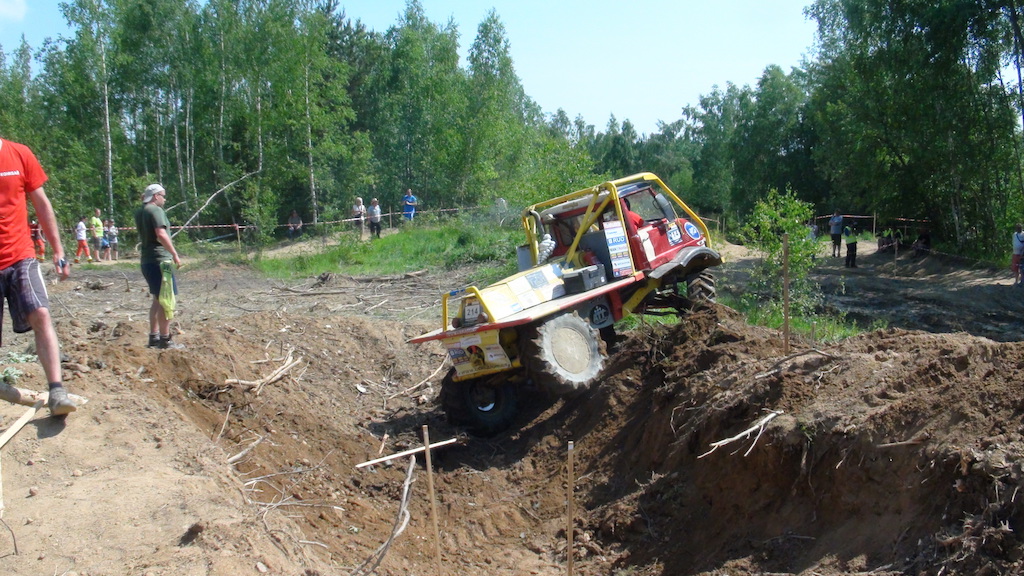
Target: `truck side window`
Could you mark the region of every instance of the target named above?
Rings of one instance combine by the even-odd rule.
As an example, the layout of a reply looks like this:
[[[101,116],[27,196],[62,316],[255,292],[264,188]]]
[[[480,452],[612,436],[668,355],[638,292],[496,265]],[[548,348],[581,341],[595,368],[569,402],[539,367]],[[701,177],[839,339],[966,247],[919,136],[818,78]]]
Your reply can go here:
[[[647,222],[659,220],[663,217],[662,211],[649,190],[645,190],[626,197],[625,199],[632,212],[638,214],[643,220]]]

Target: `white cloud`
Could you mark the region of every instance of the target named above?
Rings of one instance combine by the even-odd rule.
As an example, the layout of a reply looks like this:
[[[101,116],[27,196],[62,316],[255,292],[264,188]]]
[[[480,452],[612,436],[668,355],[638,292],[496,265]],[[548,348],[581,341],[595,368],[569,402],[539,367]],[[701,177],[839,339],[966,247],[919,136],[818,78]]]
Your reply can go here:
[[[27,9],[27,0],[0,0],[0,21],[7,22],[7,21],[20,22],[24,19]]]

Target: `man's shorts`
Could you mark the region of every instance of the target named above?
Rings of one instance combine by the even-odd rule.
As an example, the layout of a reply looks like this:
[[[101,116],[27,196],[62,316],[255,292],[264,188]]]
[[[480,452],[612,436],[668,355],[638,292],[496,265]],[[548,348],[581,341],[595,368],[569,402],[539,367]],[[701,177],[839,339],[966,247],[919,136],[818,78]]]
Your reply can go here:
[[[149,262],[141,264],[141,271],[148,284],[150,295],[159,296],[163,276],[159,262]],[[174,294],[178,294],[176,283],[176,277],[172,272],[172,286]]]
[[[102,245],[102,237],[92,237],[90,241],[90,246],[98,253]]]
[[[1012,272],[1017,273],[1020,268],[1022,257],[1022,255],[1018,254],[1013,254],[1011,261],[1011,268],[1010,266]]]
[[[27,333],[31,328],[28,318],[29,314],[38,309],[49,307],[48,296],[38,261],[34,257],[20,261],[0,271],[0,320],[2,316],[4,299],[8,302],[14,333]]]

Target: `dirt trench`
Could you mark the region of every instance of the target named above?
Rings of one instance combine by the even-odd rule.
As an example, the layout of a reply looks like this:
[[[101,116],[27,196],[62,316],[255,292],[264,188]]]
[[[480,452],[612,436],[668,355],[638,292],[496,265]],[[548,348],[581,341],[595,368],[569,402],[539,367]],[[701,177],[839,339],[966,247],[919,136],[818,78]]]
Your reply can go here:
[[[1000,342],[963,333],[932,333],[888,327],[834,344],[796,341],[787,356],[779,333],[747,325],[731,310],[712,306],[674,327],[640,326],[612,358],[598,388],[569,402],[534,397],[513,429],[492,439],[474,438],[449,425],[433,403],[445,356],[438,347],[407,345],[405,339],[434,327],[438,287],[451,282],[442,272],[409,278],[352,279],[335,275],[291,284],[261,280],[242,268],[220,265],[183,270],[177,338],[187,350],[160,352],[144,348],[146,294],[135,270],[97,267],[52,290],[70,388],[91,400],[64,425],[39,417],[4,450],[5,520],[14,535],[0,563],[1,573],[156,574],[354,574],[389,540],[399,514],[408,460],[358,469],[355,464],[420,445],[419,431],[427,424],[432,442],[457,437],[460,443],[434,453],[442,573],[563,575],[566,570],[566,445],[576,443],[575,574],[658,575],[711,574],[1005,574],[1020,571],[1021,383],[1024,349],[1019,342]],[[423,460],[413,470],[407,530],[393,539],[374,574],[437,574]],[[20,364],[27,388],[42,378],[30,365]],[[28,347],[23,337],[3,336],[10,350]],[[23,410],[14,407],[2,413],[6,425]],[[750,433],[711,452],[715,442]],[[278,381],[264,378],[294,363]]]

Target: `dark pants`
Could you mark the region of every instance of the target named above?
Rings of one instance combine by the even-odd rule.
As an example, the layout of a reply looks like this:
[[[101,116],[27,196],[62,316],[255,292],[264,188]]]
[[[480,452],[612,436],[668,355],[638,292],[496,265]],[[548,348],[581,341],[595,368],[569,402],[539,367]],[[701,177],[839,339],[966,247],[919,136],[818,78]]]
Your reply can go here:
[[[379,238],[382,230],[382,226],[380,222],[373,222],[372,219],[369,223],[369,227],[370,235]]]
[[[857,249],[857,243],[853,242],[846,245],[847,249],[845,260],[845,267],[853,268],[857,267],[856,263]]]
[[[831,234],[832,246],[832,256],[836,257],[840,256],[841,252],[841,244],[842,234]]]

